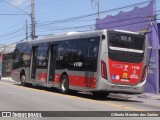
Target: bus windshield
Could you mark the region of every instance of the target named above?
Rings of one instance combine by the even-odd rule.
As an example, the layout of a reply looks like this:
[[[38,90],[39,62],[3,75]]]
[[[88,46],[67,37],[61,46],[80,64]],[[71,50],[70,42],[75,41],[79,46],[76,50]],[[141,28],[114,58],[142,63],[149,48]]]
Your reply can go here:
[[[119,60],[125,62],[141,62],[143,59],[144,54],[145,40],[145,36],[141,35],[127,33],[113,32],[109,32],[108,36],[108,40],[109,44],[108,42],[109,52],[109,57],[114,60]],[[134,56],[134,60],[132,59]]]

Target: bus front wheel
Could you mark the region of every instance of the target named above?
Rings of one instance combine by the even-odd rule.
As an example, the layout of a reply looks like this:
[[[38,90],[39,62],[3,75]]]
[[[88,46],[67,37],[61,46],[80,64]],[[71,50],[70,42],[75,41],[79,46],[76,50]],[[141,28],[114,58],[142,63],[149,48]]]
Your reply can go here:
[[[21,74],[20,81],[21,81],[21,85],[24,86],[26,85],[26,78],[25,74]]]
[[[68,93],[69,89],[69,81],[67,76],[65,75],[64,74],[61,78],[60,87],[61,93],[66,94]]]

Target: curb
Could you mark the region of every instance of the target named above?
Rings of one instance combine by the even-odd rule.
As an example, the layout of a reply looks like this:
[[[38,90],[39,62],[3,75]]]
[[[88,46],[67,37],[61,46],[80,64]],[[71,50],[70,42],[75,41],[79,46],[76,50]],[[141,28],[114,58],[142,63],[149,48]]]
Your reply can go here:
[[[110,96],[115,98],[124,99],[129,99],[134,98],[138,99],[136,98],[141,99],[147,99],[160,100],[160,94],[146,93],[136,95],[138,94],[134,94],[132,95],[124,94],[120,94],[122,93],[117,94],[111,93]]]
[[[11,79],[11,77],[2,77],[1,80],[10,81],[15,81]]]

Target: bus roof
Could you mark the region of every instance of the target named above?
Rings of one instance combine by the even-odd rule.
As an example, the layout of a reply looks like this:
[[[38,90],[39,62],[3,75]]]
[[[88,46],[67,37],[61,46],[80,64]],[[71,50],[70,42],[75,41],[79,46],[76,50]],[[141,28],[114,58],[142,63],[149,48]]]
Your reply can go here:
[[[123,30],[113,30],[101,29],[103,30],[98,30],[83,32],[70,32],[61,34],[48,36],[43,38],[32,40],[26,41],[32,44],[44,43],[44,42],[48,43],[46,42],[57,41],[72,39],[82,38],[91,37],[100,36],[104,34],[105,36],[107,30],[108,31],[114,31],[126,33],[135,34],[140,34],[136,32],[127,31]],[[23,41],[22,43],[24,43]]]
[[[35,44],[39,43],[43,42],[41,43],[45,42],[56,41],[63,40],[74,39],[78,38],[93,37],[102,35],[107,31],[105,30],[94,30],[96,31],[81,32],[70,32],[63,34],[55,35],[47,37],[46,37],[39,39],[31,40],[31,44]]]

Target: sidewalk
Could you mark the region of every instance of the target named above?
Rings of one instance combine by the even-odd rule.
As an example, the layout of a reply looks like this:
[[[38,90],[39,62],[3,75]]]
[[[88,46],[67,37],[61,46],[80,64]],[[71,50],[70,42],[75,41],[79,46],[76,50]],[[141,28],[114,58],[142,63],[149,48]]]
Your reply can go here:
[[[1,80],[13,81],[15,81],[10,78],[12,77],[2,77]]]
[[[149,98],[157,100],[160,100],[160,93],[158,94],[148,93],[144,93],[136,96],[139,98],[148,99],[149,99]]]
[[[145,100],[149,99],[156,100],[160,100],[160,93],[158,94],[149,93],[135,94],[122,94],[120,93],[116,94],[110,93],[110,96],[113,97],[123,99],[147,99]]]

